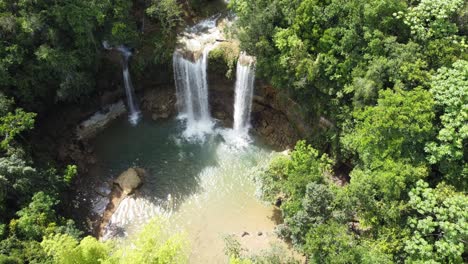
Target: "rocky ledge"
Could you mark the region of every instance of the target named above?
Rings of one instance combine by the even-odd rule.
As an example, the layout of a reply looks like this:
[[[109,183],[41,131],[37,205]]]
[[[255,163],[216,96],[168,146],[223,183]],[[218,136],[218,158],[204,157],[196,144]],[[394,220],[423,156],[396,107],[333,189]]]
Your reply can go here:
[[[109,195],[109,201],[97,227],[96,233],[100,239],[101,238],[109,224],[110,220],[122,201],[128,196],[134,194],[137,189],[142,185],[146,174],[145,170],[141,168],[129,168],[114,180],[112,190]]]
[[[102,130],[113,120],[123,115],[127,111],[125,106],[122,100],[121,100],[116,103],[109,105],[102,110],[98,111],[92,116],[88,119],[82,122],[77,128],[76,134],[79,140],[87,139],[95,136],[98,132]]]

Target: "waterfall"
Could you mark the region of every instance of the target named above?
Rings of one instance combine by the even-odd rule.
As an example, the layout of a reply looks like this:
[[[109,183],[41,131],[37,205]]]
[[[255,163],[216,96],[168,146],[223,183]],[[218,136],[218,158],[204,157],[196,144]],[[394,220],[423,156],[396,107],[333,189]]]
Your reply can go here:
[[[236,74],[235,94],[234,115],[234,127],[233,125],[234,132],[240,136],[247,136],[250,128],[250,116],[252,105],[253,91],[254,87],[255,71],[255,60],[252,56],[248,56],[242,51],[238,60]]]
[[[209,50],[211,49],[208,47],[203,50],[200,58],[193,62],[183,57],[181,53],[177,51],[173,53],[173,63],[177,97],[177,102],[180,117],[186,119],[187,127],[185,134],[188,137],[201,137],[212,130],[213,124],[209,109],[208,96],[207,67]]]
[[[136,125],[140,118],[140,111],[137,104],[135,102],[135,98],[134,89],[132,83],[129,71],[128,61],[132,54],[130,50],[126,47],[121,45],[116,48],[122,55],[123,75],[124,83],[127,99],[127,103],[129,110],[129,121],[132,125]]]
[[[220,30],[216,25],[220,16],[219,15],[206,19],[195,25],[186,29],[178,38],[178,47],[173,55],[174,80],[175,79],[179,117],[187,121],[184,136],[189,139],[199,139],[204,140],[204,136],[213,132],[214,123],[210,113],[208,98],[208,87],[207,74],[208,54],[217,44],[217,39],[221,38],[222,34]]]

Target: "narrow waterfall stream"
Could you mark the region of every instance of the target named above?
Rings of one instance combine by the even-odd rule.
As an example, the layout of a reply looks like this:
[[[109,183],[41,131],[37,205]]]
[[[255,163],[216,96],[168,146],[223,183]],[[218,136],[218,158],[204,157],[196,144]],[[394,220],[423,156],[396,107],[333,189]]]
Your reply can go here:
[[[234,116],[234,123],[233,128],[235,132],[242,136],[247,136],[250,128],[250,116],[251,112],[253,95],[255,75],[255,70],[254,66],[255,60],[253,57],[249,56],[242,52],[239,57],[237,65],[236,78],[235,93]]]
[[[134,87],[133,86],[129,71],[129,67],[128,63],[130,58],[132,54],[130,50],[125,46],[121,45],[116,48],[122,55],[123,75],[125,90],[127,99],[127,103],[129,112],[129,121],[132,125],[136,125],[140,118],[140,111],[138,106],[135,101]]]

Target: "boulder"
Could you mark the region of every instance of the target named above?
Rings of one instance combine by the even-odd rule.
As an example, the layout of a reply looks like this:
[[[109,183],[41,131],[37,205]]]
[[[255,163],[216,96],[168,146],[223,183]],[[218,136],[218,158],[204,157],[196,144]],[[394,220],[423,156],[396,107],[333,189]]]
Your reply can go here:
[[[140,187],[142,183],[142,179],[145,173],[143,169],[139,168],[130,168],[121,174],[114,182],[116,184],[120,187],[125,195],[127,195],[133,193],[136,189]]]

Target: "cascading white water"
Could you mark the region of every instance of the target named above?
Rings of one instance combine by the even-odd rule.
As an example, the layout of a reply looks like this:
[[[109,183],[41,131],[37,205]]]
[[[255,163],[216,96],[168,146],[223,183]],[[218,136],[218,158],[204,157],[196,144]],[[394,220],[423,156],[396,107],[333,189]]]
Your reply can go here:
[[[187,128],[184,134],[188,137],[201,137],[212,130],[213,123],[209,109],[208,98],[207,65],[210,48],[205,48],[200,58],[195,62],[185,59],[180,53],[176,51],[173,56],[173,63],[179,112],[180,116],[186,119],[187,123]]]
[[[224,129],[221,133],[225,141],[232,147],[239,149],[248,147],[252,140],[249,135],[250,123],[254,85],[255,75],[255,57],[247,55],[242,51],[238,59],[236,74],[235,92],[234,111],[234,123],[232,129]]]
[[[136,125],[140,118],[140,111],[137,104],[135,102],[134,88],[133,87],[129,71],[128,61],[132,54],[128,48],[124,46],[119,46],[116,48],[122,55],[123,75],[124,83],[127,99],[127,103],[129,110],[129,121],[132,125]]]
[[[247,135],[250,128],[250,116],[251,112],[253,95],[255,74],[255,60],[253,57],[249,56],[242,52],[239,57],[237,65],[236,78],[235,93],[234,116],[234,124],[233,128],[236,133],[243,136]]]
[[[217,16],[204,20],[183,32],[179,38],[179,48],[174,52],[173,57],[174,78],[176,86],[179,116],[186,120],[186,129],[183,135],[187,138],[204,139],[204,135],[209,134],[213,131],[214,123],[209,110],[207,73],[208,57],[209,52],[217,45],[216,41],[222,34],[219,28],[216,27],[216,22],[219,16]]]

